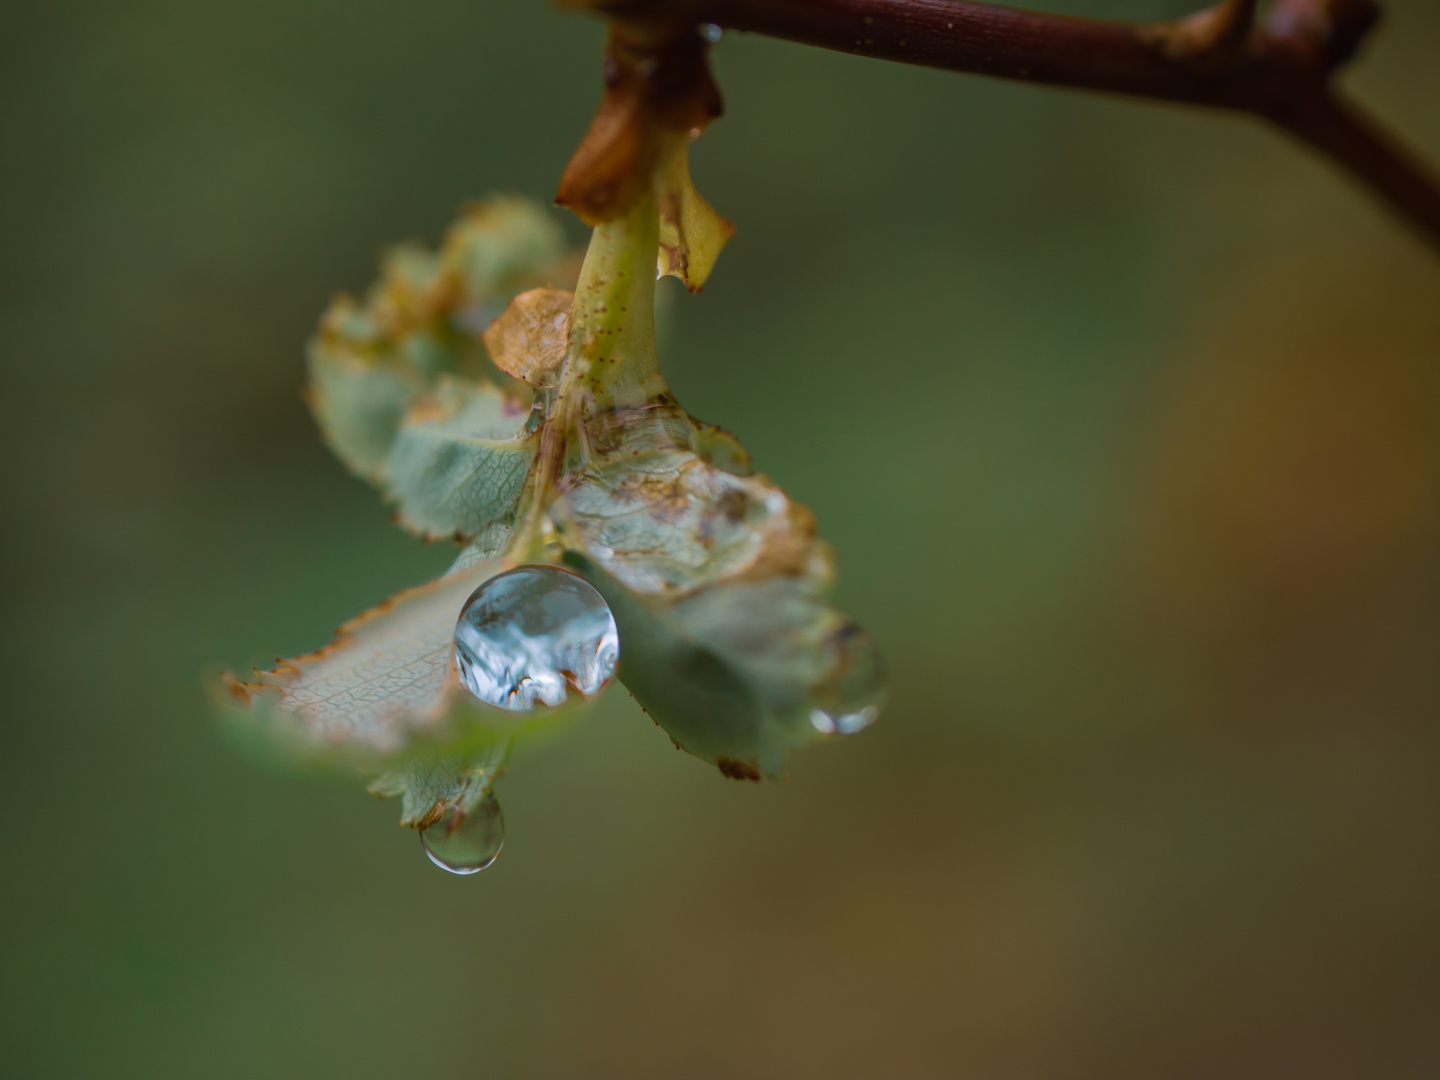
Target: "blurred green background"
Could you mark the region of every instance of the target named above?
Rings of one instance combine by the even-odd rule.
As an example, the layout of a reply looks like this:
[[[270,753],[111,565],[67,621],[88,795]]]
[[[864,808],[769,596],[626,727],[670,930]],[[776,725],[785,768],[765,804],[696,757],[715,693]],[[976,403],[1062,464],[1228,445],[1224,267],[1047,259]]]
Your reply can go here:
[[[497,189],[548,197],[598,98],[602,26],[532,0],[55,3],[6,6],[0,44],[0,345],[4,351],[5,822],[0,838],[0,1074],[52,1077],[1432,1077],[1440,1061],[1440,261],[1339,175],[1256,122],[880,64],[732,34],[715,51],[728,113],[694,149],[696,183],[740,228],[703,297],[680,300],[664,368],[691,412],[736,431],[765,470],[814,510],[841,559],[840,601],[887,646],[894,704],[870,732],[799,756],[787,785],[740,785],[676,751],[619,690],[573,736],[517,760],[503,785],[510,839],[496,867],[472,880],[436,872],[388,803],[258,770],[221,740],[204,699],[206,675],[316,647],[342,619],[443,567],[453,551],[409,541],[320,445],[299,397],[303,344],[334,289],[363,289],[384,244],[435,241],[464,200]],[[1440,6],[1398,0],[1348,82],[1434,161],[1440,157]],[[1180,14],[1179,0],[1069,0],[1065,10],[1134,18]]]

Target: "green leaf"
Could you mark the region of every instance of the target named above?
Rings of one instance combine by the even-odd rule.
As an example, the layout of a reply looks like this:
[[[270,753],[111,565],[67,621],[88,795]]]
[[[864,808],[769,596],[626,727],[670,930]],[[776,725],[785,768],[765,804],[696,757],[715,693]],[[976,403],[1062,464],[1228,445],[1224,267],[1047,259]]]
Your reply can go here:
[[[490,383],[442,377],[433,392],[420,398],[410,407],[383,465],[384,488],[396,503],[399,520],[409,529],[427,538],[472,537],[492,525],[512,525],[535,451],[535,439],[523,432],[530,411]]]
[[[367,791],[382,798],[398,796],[402,799],[400,825],[423,830],[439,819],[454,806],[467,814],[476,806],[503,771],[512,747],[512,741],[500,740],[482,750],[468,754],[445,752],[405,763],[401,767],[387,771],[370,784]]]
[[[441,259],[462,300],[458,308],[506,297],[532,287],[562,284],[565,278],[574,274],[557,265],[566,252],[564,230],[553,215],[533,201],[516,195],[496,195],[469,207],[462,218],[447,231]]]
[[[654,205],[641,200],[627,215],[598,226],[577,289],[572,325],[572,367],[560,393],[585,397],[584,449],[549,510],[566,550],[562,558],[601,592],[615,615],[620,634],[620,679],[679,747],[718,765],[726,775],[756,779],[784,775],[789,751],[826,735],[855,731],[875,719],[884,696],[884,666],[873,639],[823,599],[834,573],[829,548],[818,538],[813,516],[765,476],[752,473],[748,456],[731,435],[697,423],[676,404],[655,369],[647,258],[663,228]]]
[[[350,302],[341,300],[326,321],[330,324],[311,344],[309,351],[310,384],[307,397],[328,446],[353,473],[378,483],[382,463],[393,442],[409,402],[427,386],[422,372],[381,359],[372,351],[355,347],[354,334],[346,335],[336,325],[361,321]]]
[[[565,563],[588,580],[610,604],[621,636],[620,678],[639,703],[681,749],[717,765],[726,776],[748,779],[783,777],[789,752],[828,735],[853,732],[872,722],[884,700],[884,666],[874,639],[821,599],[813,582],[795,578],[729,582],[673,601],[630,591],[578,551],[566,554]]]
[[[412,406],[447,375],[480,371],[484,354],[480,336],[514,293],[533,286],[567,281],[574,273],[564,265],[564,234],[557,222],[544,209],[516,196],[497,196],[475,205],[448,232],[441,250],[435,253],[410,244],[391,248],[383,258],[380,278],[361,303],[342,295],[328,309],[310,346],[308,399],[326,442],[351,471],[377,485],[386,481],[383,465]],[[435,535],[430,523],[418,527],[424,535]]]

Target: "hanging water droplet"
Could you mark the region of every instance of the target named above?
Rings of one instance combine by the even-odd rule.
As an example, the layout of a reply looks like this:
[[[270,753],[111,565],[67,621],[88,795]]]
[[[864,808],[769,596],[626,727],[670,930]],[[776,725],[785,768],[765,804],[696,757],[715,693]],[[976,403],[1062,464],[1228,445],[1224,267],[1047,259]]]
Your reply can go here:
[[[812,709],[810,720],[813,727],[823,734],[851,735],[867,727],[877,719],[879,714],[879,705],[871,704],[853,712],[832,713],[823,709]]]
[[[707,42],[716,43],[720,41],[723,35],[723,28],[717,24],[711,23],[706,23],[701,25],[700,32]]]
[[[826,735],[852,735],[871,725],[878,717],[887,697],[885,667],[877,645],[869,634],[851,622],[842,628],[833,638],[834,656],[838,676],[828,688],[825,703],[812,709],[809,719],[816,731]]]
[[[610,610],[599,593],[579,576],[554,566],[523,566],[491,578],[475,591],[461,611],[453,639],[461,684],[481,701],[517,712],[563,704],[572,692],[587,697],[598,693],[613,679],[619,655],[618,631]]]
[[[445,816],[421,832],[420,837],[426,854],[436,866],[459,875],[470,875],[489,867],[499,855],[504,841],[504,824],[503,811],[492,789],[467,813],[454,806]]]

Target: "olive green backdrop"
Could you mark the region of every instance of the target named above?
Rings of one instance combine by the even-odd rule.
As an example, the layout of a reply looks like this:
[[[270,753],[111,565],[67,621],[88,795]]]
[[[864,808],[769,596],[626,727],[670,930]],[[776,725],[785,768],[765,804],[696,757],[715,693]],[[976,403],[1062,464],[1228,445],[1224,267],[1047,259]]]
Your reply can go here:
[[[1110,1078],[1429,1077],[1440,1065],[1440,261],[1342,178],[1257,122],[909,69],[729,34],[714,57],[729,111],[694,149],[699,189],[740,228],[703,297],[679,299],[664,367],[688,409],[739,434],[764,469],[815,511],[841,562],[840,601],[884,642],[893,668],[893,705],[872,731],[798,757],[788,785],[739,785],[674,750],[618,687],[572,736],[519,757],[503,784],[510,839],[494,869],[462,881],[431,868],[390,804],[261,770],[228,749],[206,708],[206,676],[318,646],[342,619],[443,567],[453,552],[412,542],[320,446],[299,397],[303,343],[333,290],[364,288],[385,243],[436,239],[463,200],[500,188],[547,198],[598,97],[602,26],[529,0],[58,3],[0,11],[0,348],[4,355],[3,828],[0,838],[0,1074],[18,1077],[809,1077]],[[1397,0],[1350,81],[1363,99],[1440,160],[1440,7]],[[1175,0],[1072,0],[1065,10],[1129,17],[1176,15]]]

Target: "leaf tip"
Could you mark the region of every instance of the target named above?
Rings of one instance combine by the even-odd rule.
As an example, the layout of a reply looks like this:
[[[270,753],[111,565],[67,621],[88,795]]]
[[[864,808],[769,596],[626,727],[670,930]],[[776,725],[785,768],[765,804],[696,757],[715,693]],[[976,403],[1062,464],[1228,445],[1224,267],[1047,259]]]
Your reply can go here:
[[[720,757],[716,761],[716,765],[723,776],[730,779],[758,782],[762,779],[759,764],[752,760],[742,760]]]

